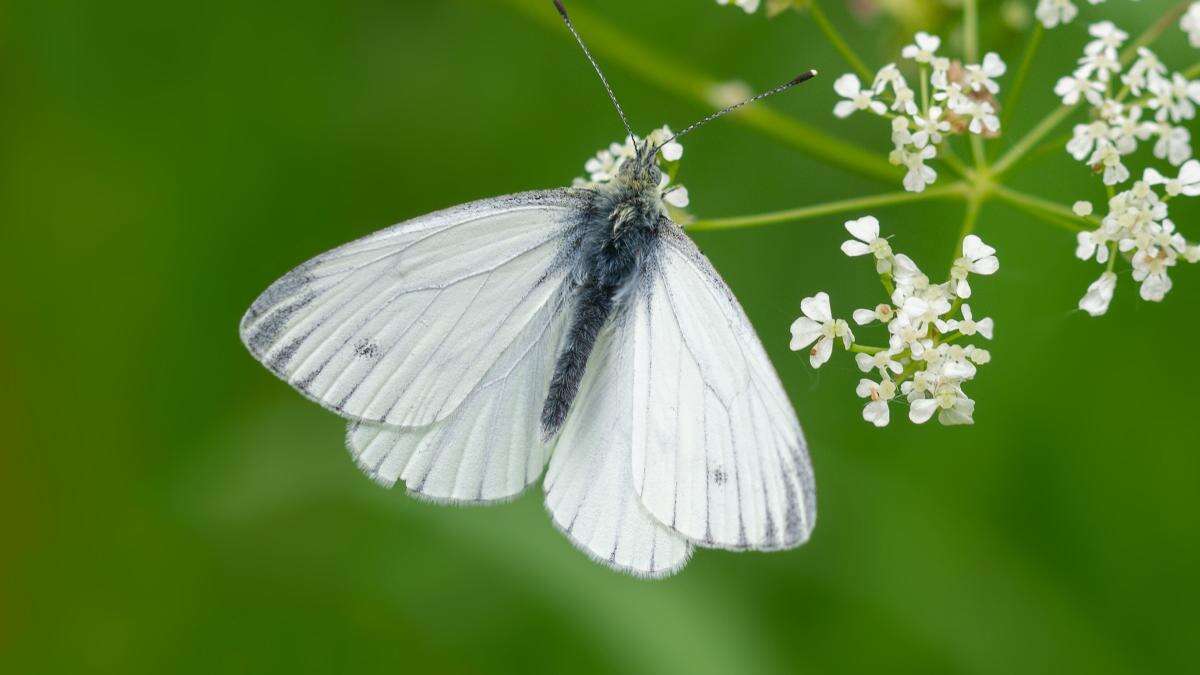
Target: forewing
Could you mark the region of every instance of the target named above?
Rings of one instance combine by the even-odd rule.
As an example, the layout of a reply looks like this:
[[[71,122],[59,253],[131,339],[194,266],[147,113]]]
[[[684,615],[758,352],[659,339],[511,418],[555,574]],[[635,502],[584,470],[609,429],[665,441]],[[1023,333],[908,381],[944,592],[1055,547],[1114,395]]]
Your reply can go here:
[[[567,293],[562,294],[548,302],[488,372],[480,386],[468,396],[460,407],[445,419],[424,427],[401,427],[357,421],[350,422],[347,443],[356,463],[367,475],[388,488],[401,478],[411,493],[435,501],[481,504],[512,499],[542,475],[549,450],[540,437],[540,413],[570,313]]]
[[[578,547],[595,560],[614,569],[638,576],[663,577],[680,570],[690,557],[692,546],[688,541],[652,518],[636,499],[631,470],[634,356],[632,324],[618,319],[602,333],[590,359],[578,395],[558,436],[545,481],[546,505],[556,526]]]
[[[663,238],[662,246],[647,268],[648,291],[639,295],[632,311],[636,346],[632,462],[635,486],[642,503],[656,519],[700,545],[717,548],[770,550],[794,547],[807,540],[815,521],[815,491],[811,466],[797,417],[755,332],[734,296],[706,259],[682,232],[673,227]]]
[[[566,277],[581,204],[577,192],[559,190],[528,193],[471,203],[396,225],[314,258],[277,281],[255,301],[241,322],[241,337],[253,355],[284,380],[318,403],[346,417],[398,426],[425,426],[446,418],[482,383],[486,374],[557,292]]]

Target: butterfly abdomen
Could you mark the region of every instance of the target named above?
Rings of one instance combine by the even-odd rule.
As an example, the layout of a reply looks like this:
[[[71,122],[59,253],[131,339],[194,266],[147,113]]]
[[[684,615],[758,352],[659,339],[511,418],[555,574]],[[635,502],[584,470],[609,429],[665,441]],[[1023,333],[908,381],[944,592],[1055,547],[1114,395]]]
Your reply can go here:
[[[565,343],[558,357],[543,408],[541,422],[544,439],[549,439],[561,428],[577,394],[598,336],[620,304],[626,292],[637,279],[644,260],[657,240],[658,221],[662,216],[656,204],[657,194],[648,197],[637,190],[619,189],[597,193],[598,200],[584,220],[585,233],[580,242],[581,272],[574,299],[573,314]]]
[[[594,348],[598,335],[612,312],[615,289],[606,288],[593,284],[580,289],[576,297],[573,320],[564,347],[557,360],[541,416],[543,436],[548,439],[560,429],[578,392],[579,385],[586,369],[588,359]]]

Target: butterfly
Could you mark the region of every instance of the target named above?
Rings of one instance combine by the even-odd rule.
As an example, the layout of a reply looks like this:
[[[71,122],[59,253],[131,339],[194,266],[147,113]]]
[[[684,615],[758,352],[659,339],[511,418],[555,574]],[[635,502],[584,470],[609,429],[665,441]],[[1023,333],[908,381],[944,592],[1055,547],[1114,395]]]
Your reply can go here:
[[[305,396],[350,421],[346,443],[356,463],[372,479],[389,488],[401,480],[415,498],[451,504],[490,504],[515,499],[544,474],[545,504],[554,523],[573,544],[602,565],[640,577],[665,577],[684,567],[696,547],[741,550],[785,550],[806,542],[816,521],[815,487],[807,448],[794,410],[754,330],[732,292],[664,207],[657,156],[664,144],[636,140],[621,105],[559,0],[554,3],[601,80],[637,150],[608,184],[521,193],[469,203],[398,224],[310,259],[275,282],[253,302],[240,324],[240,336],[254,358]],[[676,135],[813,77],[811,70],[784,85],[707,117]]]

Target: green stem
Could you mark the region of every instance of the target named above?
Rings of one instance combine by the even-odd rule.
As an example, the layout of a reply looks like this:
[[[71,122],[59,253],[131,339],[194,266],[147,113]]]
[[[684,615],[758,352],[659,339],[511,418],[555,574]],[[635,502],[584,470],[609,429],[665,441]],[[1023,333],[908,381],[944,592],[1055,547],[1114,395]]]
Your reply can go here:
[[[1172,8],[1157,21],[1125,47],[1120,54],[1120,61],[1122,66],[1127,65],[1136,58],[1138,48],[1147,46],[1154,42],[1164,31],[1176,24],[1192,3],[1192,0],[1185,0]]]
[[[982,174],[987,173],[987,163],[986,154],[984,149],[982,137],[977,134],[970,134],[970,141],[976,172]]]
[[[808,5],[809,12],[819,28],[834,47],[863,80],[865,86],[871,86],[875,74],[869,69],[861,58],[853,51],[845,40],[829,20],[816,0],[809,0]]]
[[[978,13],[977,0],[964,0],[964,55],[969,63],[978,63]]]
[[[866,210],[874,207],[915,202],[962,195],[966,193],[966,183],[957,182],[944,186],[932,187],[920,193],[904,192],[895,192],[850,199],[829,202],[775,212],[745,216],[698,220],[688,226],[689,231],[715,230],[751,227],[794,221],[852,211]]]
[[[1066,133],[1043,143],[1033,150],[1028,155],[1029,158],[1039,157],[1050,152],[1063,150],[1067,144],[1073,137],[1073,133]]]
[[[885,351],[885,348],[862,345],[858,343],[853,343],[849,350],[851,352],[872,355]]]
[[[920,71],[919,75],[920,79],[921,101],[921,110],[922,114],[928,114],[930,105],[929,90],[929,77],[928,70],[923,63],[920,67]]]
[[[1078,223],[1082,221],[1095,225],[1099,225],[1099,220],[1093,216],[1082,218],[1074,213],[1069,207],[999,185],[994,185],[991,194],[1031,214],[1042,218],[1048,222],[1055,224],[1074,232],[1083,231],[1089,229]]]
[[[939,152],[937,157],[940,159],[961,176],[965,177],[972,173],[955,152],[951,146],[949,137],[944,137],[942,142],[938,147]]]
[[[573,6],[572,15],[576,24],[581,26],[596,54],[621,66],[648,82],[664,90],[714,108],[711,94],[719,82],[684,65],[670,60],[618,29],[583,9]],[[782,114],[762,104],[748,107],[732,117],[737,121],[770,137],[786,142],[834,166],[889,183],[893,183],[899,179],[899,171],[884,159],[845,141],[831,136],[805,123]],[[541,0],[496,0],[526,14],[548,29],[554,30],[566,39],[571,39],[555,11]]]
[[[992,169],[992,177],[998,177],[1008,170],[1059,124],[1065,120],[1080,104],[1068,106],[1061,106],[1047,116],[1040,122],[995,163]]]
[[[966,212],[964,218],[951,258],[951,269],[958,259],[962,248],[962,244],[966,237],[973,232],[977,223],[982,204],[982,200],[977,193],[972,193],[968,199]]]
[[[1044,26],[1039,21],[1035,23],[1034,31],[1027,44],[1012,87],[1005,97],[1005,110],[1002,118],[1001,129],[1006,129],[1017,107],[1017,103],[1026,81],[1033,62],[1033,58],[1039,47],[1045,32]]]

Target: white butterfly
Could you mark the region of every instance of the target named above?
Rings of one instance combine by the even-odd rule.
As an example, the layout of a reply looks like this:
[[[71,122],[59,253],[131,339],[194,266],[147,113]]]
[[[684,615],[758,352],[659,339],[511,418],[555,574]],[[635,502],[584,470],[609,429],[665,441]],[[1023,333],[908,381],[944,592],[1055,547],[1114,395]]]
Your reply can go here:
[[[612,183],[593,187],[540,191],[478,201],[399,224],[309,260],[269,287],[253,304],[241,322],[241,338],[257,360],[312,400],[350,420],[347,445],[360,468],[383,486],[402,480],[412,495],[437,502],[481,504],[513,500],[545,473],[546,505],[554,522],[575,545],[601,564],[638,576],[666,577],[683,567],[695,547],[776,551],[806,542],[815,522],[815,489],[802,432],[787,396],[742,308],[713,268],[666,212],[659,189],[658,149],[645,142]],[[810,78],[811,72],[774,91]]]

